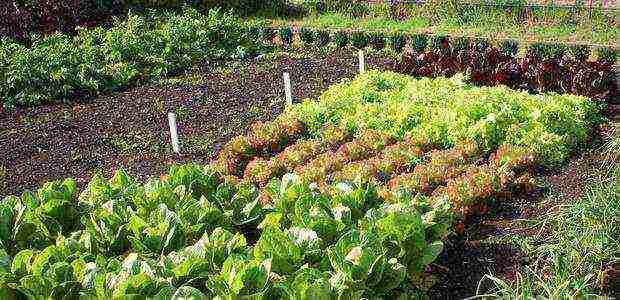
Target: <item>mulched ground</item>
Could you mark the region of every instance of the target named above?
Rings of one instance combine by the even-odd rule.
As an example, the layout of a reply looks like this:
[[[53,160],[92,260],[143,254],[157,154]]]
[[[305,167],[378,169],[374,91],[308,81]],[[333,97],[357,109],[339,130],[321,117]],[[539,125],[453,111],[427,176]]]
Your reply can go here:
[[[189,161],[207,163],[223,144],[233,136],[244,133],[248,125],[258,120],[269,120],[283,110],[282,72],[289,71],[292,78],[294,99],[315,98],[329,86],[343,78],[352,77],[357,73],[357,58],[355,53],[342,53],[335,56],[307,55],[300,57],[281,56],[275,60],[255,60],[247,62],[204,62],[183,75],[93,99],[85,99],[82,103],[21,109],[10,114],[0,115],[0,158],[0,195],[16,194],[28,189],[34,189],[46,181],[73,176],[84,186],[95,172],[102,171],[109,177],[115,169],[123,168],[142,181],[166,172],[170,164]],[[480,279],[487,273],[512,281],[527,262],[524,254],[511,244],[489,242],[489,239],[511,235],[532,235],[537,233],[514,224],[520,219],[533,217],[542,212],[534,208],[545,192],[537,191],[527,197],[493,207],[494,214],[472,222],[468,226],[465,236],[456,236],[447,241],[445,250],[431,268],[438,282],[430,291],[432,299],[458,299],[475,295]],[[547,186],[569,197],[577,197],[584,188],[585,177],[597,168],[597,159],[593,156],[583,155],[571,160],[567,166],[540,176]],[[166,114],[172,110],[177,114],[184,155],[178,157],[171,152]],[[370,56],[367,60],[368,67],[378,69],[395,69],[395,60]],[[482,284],[481,291],[486,291],[490,286]]]
[[[343,78],[356,76],[358,58],[352,53],[343,53],[333,57],[322,57],[294,59],[285,55],[274,60],[255,60],[247,62],[204,62],[182,76],[130,89],[121,93],[85,100],[81,104],[61,105],[22,109],[0,117],[0,157],[5,158],[0,161],[0,195],[13,194],[35,188],[45,181],[73,176],[82,186],[99,170],[110,176],[114,169],[123,168],[142,181],[163,174],[171,163],[186,161],[207,162],[222,145],[233,136],[244,133],[248,125],[255,121],[269,119],[282,112],[284,100],[282,73],[287,71],[291,74],[294,99],[315,98],[329,86]],[[171,111],[176,112],[182,143],[183,156],[178,157],[171,152],[167,115]],[[369,67],[380,69],[391,69],[392,62],[388,59],[368,58]]]

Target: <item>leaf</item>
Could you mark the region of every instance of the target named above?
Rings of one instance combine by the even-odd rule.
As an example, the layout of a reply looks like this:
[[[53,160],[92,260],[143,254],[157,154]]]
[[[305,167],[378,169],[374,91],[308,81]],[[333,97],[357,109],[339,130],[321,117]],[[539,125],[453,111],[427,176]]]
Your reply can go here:
[[[390,295],[392,290],[398,288],[404,281],[406,277],[407,273],[407,268],[398,262],[397,258],[393,258],[388,260],[387,264],[383,271],[381,281],[374,286],[373,290],[378,294]]]
[[[11,271],[11,258],[6,251],[2,248],[0,248],[0,284],[2,281],[2,277],[9,274]]]
[[[239,256],[231,256],[224,262],[220,275],[211,276],[207,282],[207,286],[213,294],[227,298],[229,297],[233,299],[250,296],[253,297],[264,292],[268,287],[269,270],[264,262],[260,262],[255,260],[249,261]]]
[[[16,276],[21,277],[29,273],[30,273],[30,269],[31,261],[34,256],[34,251],[30,249],[26,249],[17,253],[13,259],[11,267],[11,273],[15,274]]]
[[[291,299],[334,299],[329,280],[329,273],[325,273],[313,268],[303,267],[295,273],[294,278],[288,287],[287,292]]]
[[[30,296],[32,298],[46,298],[50,296],[53,288],[53,283],[46,279],[45,277],[32,275],[28,275],[19,279],[19,285],[17,289],[26,295]]]
[[[425,266],[435,261],[438,256],[440,255],[443,250],[443,243],[440,241],[436,241],[431,243],[425,248],[420,263]]]
[[[273,226],[280,227],[280,223],[283,217],[282,213],[277,212],[273,212],[268,214],[267,214],[263,220],[257,227],[257,229],[263,229],[269,226]]]
[[[4,199],[0,204],[0,241],[1,245],[5,247],[9,246],[9,244],[13,227],[13,218],[14,216],[13,211],[13,207],[17,200]]]
[[[199,290],[193,287],[187,286],[183,286],[181,287],[175,291],[171,298],[171,299],[176,300],[199,300],[208,299],[206,295]]]
[[[329,247],[328,253],[331,264],[335,271],[342,273],[340,276],[344,276],[343,280],[346,282],[351,281],[347,285],[351,288],[355,288],[356,285],[361,284],[368,280],[376,281],[380,280],[380,273],[384,258],[384,250],[381,244],[380,238],[372,232],[360,231],[353,229],[342,236],[334,246]],[[373,279],[373,273],[379,273]],[[340,280],[333,279],[339,282]]]
[[[148,275],[143,273],[129,277],[126,281],[121,282],[113,291],[113,297],[117,298],[128,295],[137,295],[146,296],[153,295],[156,291],[157,286],[153,279]]]
[[[295,269],[302,261],[302,254],[300,248],[291,241],[286,233],[274,226],[268,226],[262,233],[254,248],[254,257],[259,260],[272,259],[272,268],[274,272],[284,275],[292,273]]]

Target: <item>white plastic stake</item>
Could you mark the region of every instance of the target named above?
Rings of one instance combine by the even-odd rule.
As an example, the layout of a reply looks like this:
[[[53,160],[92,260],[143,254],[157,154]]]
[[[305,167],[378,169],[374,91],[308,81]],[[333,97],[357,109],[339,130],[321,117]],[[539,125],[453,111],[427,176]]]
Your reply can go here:
[[[176,121],[176,117],[175,113],[171,112],[168,113],[168,118],[171,138],[173,150],[176,154],[180,154],[180,148],[178,134]]]
[[[287,106],[291,106],[292,104],[292,91],[290,79],[290,74],[287,72],[283,73],[285,89],[286,99],[286,104]]]
[[[359,60],[359,73],[364,73],[365,71],[365,65],[364,52],[363,50],[359,50],[358,54]]]

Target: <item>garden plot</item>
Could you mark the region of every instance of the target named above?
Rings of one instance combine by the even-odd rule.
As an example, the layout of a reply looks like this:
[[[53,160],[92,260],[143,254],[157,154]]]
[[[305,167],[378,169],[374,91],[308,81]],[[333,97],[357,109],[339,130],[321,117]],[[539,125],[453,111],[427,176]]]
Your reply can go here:
[[[83,99],[74,105],[54,105],[31,108],[19,108],[13,113],[5,112],[0,119],[0,156],[5,157],[0,163],[0,194],[14,194],[29,188],[35,188],[45,181],[66,177],[75,177],[82,187],[96,171],[101,170],[108,175],[121,166],[141,180],[163,173],[171,163],[186,161],[206,162],[232,136],[245,132],[248,125],[255,120],[270,120],[284,108],[282,73],[287,71],[291,74],[295,101],[316,97],[330,85],[345,77],[353,77],[357,72],[357,58],[347,54],[327,56],[313,55],[298,57],[284,56],[251,62],[235,63],[213,61],[198,65],[184,75],[168,78],[155,83],[107,96],[101,96],[91,100]],[[171,150],[166,116],[168,112],[176,112],[181,138],[182,156],[173,155]],[[372,68],[393,69],[390,59],[369,57],[368,62]]]
[[[416,79],[390,72],[370,71],[331,87],[316,100],[307,100],[286,109],[272,121],[253,124],[247,133],[231,138],[219,151],[214,161],[203,167],[196,164],[173,166],[167,174],[144,184],[119,170],[109,180],[97,174],[80,193],[73,179],[44,184],[37,194],[24,193],[19,197],[8,197],[2,204],[3,230],[2,241],[6,255],[13,259],[5,279],[7,296],[22,293],[34,296],[83,295],[118,297],[133,294],[165,298],[181,295],[201,298],[214,296],[231,297],[301,298],[313,295],[320,298],[416,297],[433,285],[433,263],[442,252],[449,231],[462,232],[464,222],[488,212],[489,206],[509,200],[515,195],[532,191],[531,174],[541,166],[551,168],[564,163],[578,146],[587,142],[595,125],[602,121],[598,105],[584,97],[568,95],[531,95],[501,87],[472,87],[459,78]]]

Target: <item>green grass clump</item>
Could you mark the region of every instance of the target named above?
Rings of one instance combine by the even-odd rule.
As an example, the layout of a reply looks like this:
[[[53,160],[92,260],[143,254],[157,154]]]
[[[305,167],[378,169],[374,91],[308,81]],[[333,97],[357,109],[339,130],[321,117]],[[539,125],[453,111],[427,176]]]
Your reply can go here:
[[[346,47],[349,42],[349,37],[347,33],[348,32],[340,31],[335,34],[334,39],[335,44],[340,48],[342,48]]]
[[[552,299],[572,299],[586,297],[598,298],[606,292],[602,288],[603,271],[620,257],[620,236],[618,230],[620,223],[618,219],[620,212],[620,165],[617,161],[620,157],[620,138],[616,137],[613,141],[609,142],[602,156],[610,163],[603,165],[601,172],[580,198],[562,205],[558,211],[549,213],[536,220],[547,226],[543,243],[535,245],[526,244],[534,263],[526,267],[516,282],[510,283],[489,274],[482,280],[494,283],[494,289],[485,295],[507,299],[529,299],[533,298]],[[550,195],[551,200],[566,202],[566,199],[553,199],[556,195]]]

